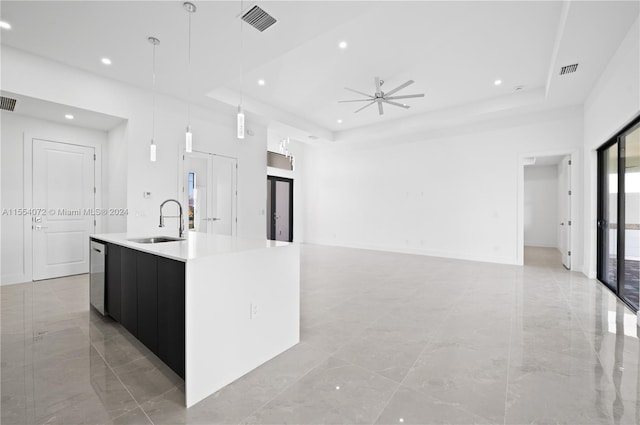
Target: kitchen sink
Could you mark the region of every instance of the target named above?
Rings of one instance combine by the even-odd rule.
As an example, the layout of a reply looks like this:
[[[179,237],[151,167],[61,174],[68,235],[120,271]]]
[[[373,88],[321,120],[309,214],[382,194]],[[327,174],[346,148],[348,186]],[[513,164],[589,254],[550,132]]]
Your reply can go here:
[[[128,239],[128,241],[145,244],[151,244],[169,242],[182,241],[186,239],[171,237],[160,236],[156,237],[140,238]]]

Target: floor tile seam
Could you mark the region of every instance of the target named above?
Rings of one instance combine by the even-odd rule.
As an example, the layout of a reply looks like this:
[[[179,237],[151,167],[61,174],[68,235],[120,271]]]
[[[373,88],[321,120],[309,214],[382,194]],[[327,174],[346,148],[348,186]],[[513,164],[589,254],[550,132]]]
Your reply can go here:
[[[299,382],[313,371],[319,367],[328,359],[333,355],[329,354],[318,363],[303,374],[299,378],[292,380],[292,382],[285,386],[271,398],[264,403],[259,407],[254,410],[248,415],[243,418],[237,424],[242,424],[269,404],[283,394],[289,389]]]
[[[106,365],[127,392],[132,399],[144,414],[152,425],[154,425],[154,423],[144,410],[141,405],[121,379],[119,375],[115,371],[93,344],[94,343],[90,343],[91,347],[93,347]]]
[[[130,364],[143,358],[148,358],[148,355],[142,354],[141,353],[138,357],[134,357],[119,365],[115,366],[112,365],[106,360],[105,353],[101,352],[91,341],[91,344],[94,348],[100,355],[111,369],[117,374],[119,369],[130,365]]]
[[[405,382],[410,373],[415,367],[418,361],[423,355],[426,351],[427,347],[429,346],[429,342],[427,342],[416,359],[411,366],[400,383],[389,397],[384,406],[380,411],[378,415],[372,423],[373,424],[377,423],[380,418],[391,402],[397,393],[399,389],[405,385]],[[469,288],[465,288],[459,296],[458,296],[454,305],[459,301],[463,299],[469,291]],[[450,308],[444,316],[441,321],[442,326],[452,313],[454,308]],[[430,340],[436,337],[432,335],[429,339]],[[425,393],[419,392],[423,395]]]
[[[160,394],[149,399],[142,403],[141,409],[144,411],[145,410],[142,406],[148,403],[154,402],[158,400],[166,395],[170,392],[180,388],[181,386],[185,386],[184,390],[186,391],[186,384],[181,384],[170,388]]]

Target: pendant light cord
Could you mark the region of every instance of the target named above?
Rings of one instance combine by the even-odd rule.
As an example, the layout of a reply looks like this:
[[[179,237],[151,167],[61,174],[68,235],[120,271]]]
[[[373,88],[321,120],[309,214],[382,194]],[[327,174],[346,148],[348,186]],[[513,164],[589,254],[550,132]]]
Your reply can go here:
[[[188,103],[187,101],[188,107],[188,125],[190,128],[190,112],[191,90],[191,17],[192,13],[188,11],[188,81]]]
[[[243,0],[240,0],[240,4],[241,8],[240,13],[240,67],[240,80],[241,85],[240,92],[240,105],[243,106],[243,87],[244,83],[243,68],[243,62],[244,58],[243,51],[243,14],[244,10],[243,5]]]
[[[156,95],[155,91],[156,75],[155,69],[156,59],[156,45],[154,42],[153,46],[153,50],[152,81],[152,142],[155,138],[155,111]]]

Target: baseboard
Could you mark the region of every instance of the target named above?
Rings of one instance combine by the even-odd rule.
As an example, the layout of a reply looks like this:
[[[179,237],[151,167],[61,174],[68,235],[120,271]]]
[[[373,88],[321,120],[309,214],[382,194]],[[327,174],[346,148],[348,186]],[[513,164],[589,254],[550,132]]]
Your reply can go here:
[[[526,247],[546,248],[553,248],[558,249],[556,245],[554,244],[549,244],[535,243],[525,242],[524,245]]]
[[[470,261],[490,263],[512,265],[518,265],[516,258],[501,257],[495,256],[481,256],[464,253],[455,253],[443,251],[418,249],[414,248],[403,248],[365,244],[341,241],[328,241],[318,240],[316,241],[308,241],[305,243],[330,246],[377,251],[397,253],[428,256],[442,258]]]
[[[5,275],[0,278],[0,286],[16,284],[22,283],[31,282],[31,280],[28,276],[20,274],[15,274],[11,275]]]

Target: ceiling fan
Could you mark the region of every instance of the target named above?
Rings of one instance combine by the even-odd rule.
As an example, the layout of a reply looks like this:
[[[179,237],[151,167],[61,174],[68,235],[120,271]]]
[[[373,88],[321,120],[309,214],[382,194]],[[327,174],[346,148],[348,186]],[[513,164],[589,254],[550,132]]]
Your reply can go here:
[[[404,88],[415,82],[413,80],[409,80],[389,92],[382,92],[381,87],[385,82],[378,77],[374,77],[376,92],[372,95],[367,94],[347,87],[345,89],[361,95],[366,96],[366,99],[348,100],[337,101],[340,103],[355,102],[369,102],[368,104],[353,112],[355,113],[359,112],[377,102],[379,115],[384,115],[383,107],[383,103],[396,106],[407,109],[411,106],[403,103],[394,102],[394,100],[413,98],[424,97],[424,94],[417,94],[394,96],[393,95]]]

